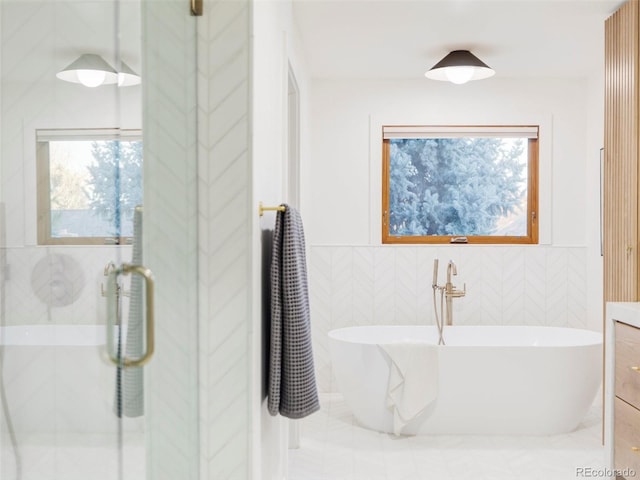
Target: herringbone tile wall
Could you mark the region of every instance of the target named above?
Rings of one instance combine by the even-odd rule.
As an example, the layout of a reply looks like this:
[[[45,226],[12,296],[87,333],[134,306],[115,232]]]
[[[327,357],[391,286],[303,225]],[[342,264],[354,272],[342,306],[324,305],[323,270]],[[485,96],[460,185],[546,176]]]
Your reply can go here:
[[[120,253],[116,253],[113,247],[76,246],[72,248],[56,247],[10,247],[5,249],[6,260],[8,267],[4,280],[5,298],[5,312],[4,325],[25,325],[48,324],[66,325],[73,324],[104,324],[106,320],[105,300],[101,293],[101,286],[105,281],[101,268],[110,261],[129,260],[131,256],[131,247],[122,246]],[[66,260],[65,267],[76,265],[75,268],[65,268],[63,285],[75,299],[67,305],[52,307],[38,297],[37,284],[43,291],[43,295],[57,281],[55,269],[36,270],[36,266],[61,256]]]
[[[328,348],[327,334],[331,329],[360,325],[388,325],[435,324],[432,287],[433,261],[437,257],[440,262],[438,284],[443,285],[446,280],[446,263],[452,258],[459,271],[453,282],[460,287],[466,282],[467,295],[454,301],[454,323],[461,325],[534,325],[587,328],[586,247],[536,247],[490,246],[438,247],[312,246],[309,250],[309,283],[316,368],[321,391],[334,392]]]
[[[200,412],[202,478],[221,479],[250,479],[251,463],[249,441],[251,429],[249,419],[250,406],[251,330],[251,265],[252,243],[251,236],[252,212],[251,193],[252,179],[250,123],[251,102],[250,93],[250,65],[251,3],[247,0],[212,0],[205,2],[206,15],[198,22],[198,83],[199,163],[200,307],[201,324],[200,333]]]

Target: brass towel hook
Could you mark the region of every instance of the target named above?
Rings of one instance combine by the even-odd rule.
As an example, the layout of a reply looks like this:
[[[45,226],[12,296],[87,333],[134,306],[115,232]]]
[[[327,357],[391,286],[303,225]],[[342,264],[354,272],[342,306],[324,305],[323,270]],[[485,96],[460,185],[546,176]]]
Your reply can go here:
[[[259,205],[259,215],[262,217],[265,211],[278,211],[282,212],[286,211],[286,207],[281,205],[279,206],[264,206],[262,202],[260,202]]]

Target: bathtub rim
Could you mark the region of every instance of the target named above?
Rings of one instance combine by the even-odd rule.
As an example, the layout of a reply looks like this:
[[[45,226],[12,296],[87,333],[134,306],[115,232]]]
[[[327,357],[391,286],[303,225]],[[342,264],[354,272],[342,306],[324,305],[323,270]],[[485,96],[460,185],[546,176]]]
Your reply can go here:
[[[24,347],[28,346],[37,347],[103,347],[106,342],[106,326],[93,324],[70,324],[62,325],[26,324],[24,325],[8,325],[0,326],[0,347]]]
[[[580,328],[534,325],[454,325],[445,327],[444,333],[445,345],[440,347],[459,348],[503,348],[507,347],[524,348],[564,348],[598,346],[603,346],[603,336],[602,332]],[[489,330],[528,331],[537,330],[544,331],[548,334],[555,331],[564,335],[577,334],[582,338],[590,339],[581,342],[548,344],[514,343],[510,344],[472,343],[463,343],[447,344],[447,331],[469,329],[478,330]],[[402,338],[379,341],[350,338],[340,335],[348,332],[361,331],[369,329],[394,329],[401,330],[424,329],[436,332],[436,325],[398,325],[388,324],[386,325],[363,325],[343,327],[330,330],[327,335],[330,340],[357,345],[383,345],[406,341],[434,343],[430,341]]]

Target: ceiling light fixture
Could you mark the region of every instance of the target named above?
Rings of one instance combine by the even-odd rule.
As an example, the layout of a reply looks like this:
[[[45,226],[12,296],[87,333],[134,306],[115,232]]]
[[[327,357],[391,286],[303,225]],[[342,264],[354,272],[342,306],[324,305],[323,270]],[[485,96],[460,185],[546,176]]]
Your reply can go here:
[[[121,61],[120,70],[118,73],[118,86],[130,86],[137,85],[141,83],[141,77],[137,74],[123,61]]]
[[[121,70],[119,73],[101,57],[95,54],[83,54],[79,58],[64,69],[56,74],[56,77],[67,82],[78,83],[90,88],[94,88],[102,85],[117,84],[120,86],[127,86],[140,84],[141,78],[127,65],[121,61]]]
[[[425,73],[426,77],[434,80],[447,81],[457,84],[463,84],[473,80],[478,80],[488,78],[494,75],[496,72],[470,52],[466,50],[457,50],[451,52]]]

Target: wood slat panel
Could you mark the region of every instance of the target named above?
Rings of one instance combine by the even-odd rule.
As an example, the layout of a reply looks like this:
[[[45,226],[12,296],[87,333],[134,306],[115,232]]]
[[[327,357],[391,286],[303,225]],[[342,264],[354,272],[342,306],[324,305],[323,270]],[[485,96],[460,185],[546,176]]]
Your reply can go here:
[[[630,0],[605,21],[605,123],[603,185],[603,247],[604,259],[603,263],[604,283],[603,293],[604,305],[610,301],[636,301],[640,299],[638,280],[638,218],[639,210],[638,169],[640,146],[640,75],[640,0]],[[603,410],[607,399],[603,398]]]
[[[637,301],[640,297],[638,286],[638,176],[640,84],[638,78],[640,51],[639,35],[640,29],[640,9],[638,0],[630,0],[605,22],[605,133],[604,172],[604,230],[603,234],[604,248],[604,301]]]

